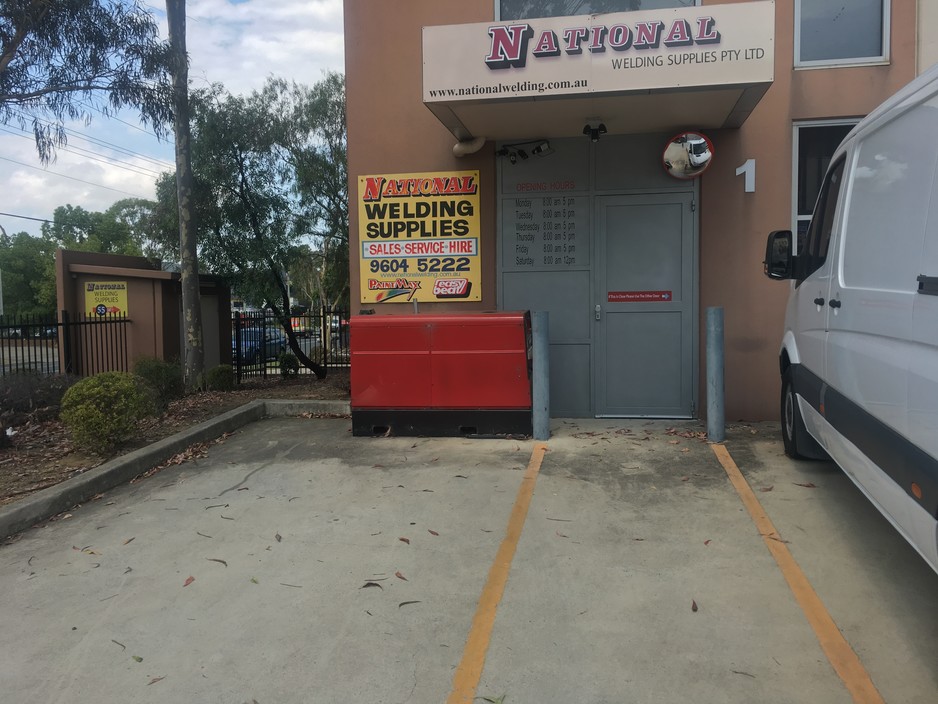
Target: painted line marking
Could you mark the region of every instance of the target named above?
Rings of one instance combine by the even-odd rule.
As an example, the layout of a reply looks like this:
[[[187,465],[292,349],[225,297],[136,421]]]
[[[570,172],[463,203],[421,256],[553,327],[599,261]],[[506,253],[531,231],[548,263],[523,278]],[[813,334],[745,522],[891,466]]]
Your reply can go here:
[[[469,704],[473,702],[482,673],[498,606],[504,592],[513,559],[527,515],[538,475],[547,447],[546,443],[536,443],[516,497],[503,540],[492,564],[480,597],[459,665],[454,675],[451,691],[445,704]]]
[[[723,445],[713,444],[712,448],[756,526],[766,546],[778,565],[793,594],[803,611],[831,665],[857,704],[884,704],[883,699],[854,651],[842,634],[785,544],[754,493],[727,450]]]

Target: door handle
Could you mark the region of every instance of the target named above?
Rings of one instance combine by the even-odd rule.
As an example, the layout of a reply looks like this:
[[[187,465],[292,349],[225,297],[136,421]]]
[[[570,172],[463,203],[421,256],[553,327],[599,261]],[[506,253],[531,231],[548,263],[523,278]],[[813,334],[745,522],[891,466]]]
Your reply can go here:
[[[817,305],[822,307],[825,303],[825,299],[822,297],[817,297],[819,298],[815,298],[813,302]]]
[[[600,304],[596,304],[594,310],[594,314],[595,320],[600,320],[601,318],[601,306]]]
[[[841,301],[837,299],[833,299],[829,302],[829,307],[837,309],[841,308]]]

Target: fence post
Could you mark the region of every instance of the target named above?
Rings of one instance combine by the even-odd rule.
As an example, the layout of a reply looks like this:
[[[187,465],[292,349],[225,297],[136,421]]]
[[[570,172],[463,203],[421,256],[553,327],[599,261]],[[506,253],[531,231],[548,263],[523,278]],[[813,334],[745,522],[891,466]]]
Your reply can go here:
[[[234,312],[235,330],[235,355],[232,361],[236,369],[236,382],[240,385],[242,374],[242,352],[242,334],[241,314],[238,310]]]
[[[60,367],[64,373],[71,374],[73,372],[71,328],[68,311],[62,309],[61,314],[60,339]]]

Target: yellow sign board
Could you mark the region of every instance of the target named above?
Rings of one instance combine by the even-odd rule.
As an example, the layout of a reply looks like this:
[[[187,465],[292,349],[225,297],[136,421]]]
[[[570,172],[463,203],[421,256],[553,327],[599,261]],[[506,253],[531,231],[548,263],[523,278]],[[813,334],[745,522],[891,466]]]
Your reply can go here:
[[[361,303],[456,301],[481,301],[480,206],[479,171],[458,171],[366,176],[359,177],[359,242]]]
[[[89,315],[101,317],[109,315],[128,315],[127,281],[102,281],[100,282],[86,282],[84,287],[85,291],[85,299],[84,312]]]

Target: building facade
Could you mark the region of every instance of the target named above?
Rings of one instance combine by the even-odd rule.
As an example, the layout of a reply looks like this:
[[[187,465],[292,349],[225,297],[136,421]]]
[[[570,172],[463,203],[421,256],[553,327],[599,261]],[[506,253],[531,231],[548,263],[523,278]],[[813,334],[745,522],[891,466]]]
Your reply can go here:
[[[583,2],[512,0],[386,3],[345,0],[352,308],[382,314],[530,309],[550,312],[551,414],[556,417],[700,417],[706,407],[704,357],[706,308],[724,308],[726,414],[729,420],[778,418],[778,351],[788,287],[768,280],[761,271],[767,233],[777,229],[805,230],[830,155],[854,123],[938,58],[938,50],[925,25],[937,13],[932,3],[908,0],[707,2],[680,0],[598,0]]]

